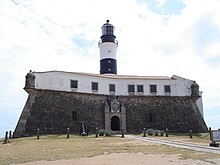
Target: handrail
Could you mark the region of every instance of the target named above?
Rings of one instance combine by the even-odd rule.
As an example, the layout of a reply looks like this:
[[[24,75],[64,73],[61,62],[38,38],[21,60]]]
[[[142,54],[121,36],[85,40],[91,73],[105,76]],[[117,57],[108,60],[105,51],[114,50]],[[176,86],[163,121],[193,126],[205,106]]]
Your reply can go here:
[[[99,45],[103,43],[101,39],[98,43],[98,45]],[[118,46],[118,41],[116,40],[113,42],[116,43]]]

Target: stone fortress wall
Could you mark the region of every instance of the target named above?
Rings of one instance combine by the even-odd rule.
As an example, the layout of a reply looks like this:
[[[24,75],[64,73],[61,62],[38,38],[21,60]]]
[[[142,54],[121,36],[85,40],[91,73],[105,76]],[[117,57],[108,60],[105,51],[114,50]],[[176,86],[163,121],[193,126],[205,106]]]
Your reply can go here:
[[[105,129],[105,105],[108,104],[108,95],[92,94],[48,90],[32,89],[29,92],[29,96],[18,123],[15,132],[15,137],[36,135],[38,127],[41,131],[41,133],[50,134],[65,134],[67,128],[70,128],[70,133],[80,134],[82,130],[82,122],[84,122],[86,130],[90,133],[94,133],[96,127],[99,129]],[[187,132],[191,129],[195,132],[207,132],[207,127],[201,114],[196,104],[196,100],[200,97],[186,96],[118,96],[119,105],[125,107],[126,127],[125,129],[127,133],[141,133],[144,128],[164,129],[168,128],[172,132]],[[120,129],[121,131],[122,125],[121,124]]]

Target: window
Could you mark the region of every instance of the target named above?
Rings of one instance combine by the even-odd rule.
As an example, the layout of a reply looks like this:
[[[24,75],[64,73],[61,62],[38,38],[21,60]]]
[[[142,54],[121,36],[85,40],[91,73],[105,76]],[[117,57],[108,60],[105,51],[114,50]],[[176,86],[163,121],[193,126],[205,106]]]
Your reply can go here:
[[[72,119],[73,121],[77,121],[77,112],[76,111],[72,111]]]
[[[146,121],[150,123],[154,122],[153,121],[153,119],[152,114],[147,114],[146,117]]]
[[[135,91],[135,85],[128,85],[128,92],[130,93],[134,93]]]
[[[76,80],[70,80],[70,84],[71,88],[78,88],[78,81]]]
[[[115,84],[109,84],[109,91],[111,92],[115,92]]]
[[[111,68],[108,68],[108,71],[111,71]]]
[[[113,34],[113,27],[111,26],[106,26],[106,34]]]
[[[143,85],[137,85],[137,92],[142,92],[143,93],[144,92],[143,87]]]
[[[111,50],[108,50],[108,53],[111,53]]]
[[[106,35],[110,34],[108,35],[114,35],[114,27],[112,25],[108,26],[109,25],[105,26],[102,28],[102,34],[104,35],[108,34]]]
[[[98,91],[98,82],[92,82],[92,90],[94,91]]]
[[[155,85],[150,85],[150,92],[152,93],[156,93],[157,91],[157,86]]]
[[[111,63],[110,59],[108,62],[109,63]]]
[[[171,91],[170,85],[165,85],[164,88],[165,93],[170,93]]]

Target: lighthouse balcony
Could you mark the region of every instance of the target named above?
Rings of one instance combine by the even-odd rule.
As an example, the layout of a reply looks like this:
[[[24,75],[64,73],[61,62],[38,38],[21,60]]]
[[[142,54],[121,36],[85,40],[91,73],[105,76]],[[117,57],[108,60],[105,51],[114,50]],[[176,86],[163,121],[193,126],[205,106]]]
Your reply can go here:
[[[118,45],[118,41],[114,39],[115,40],[101,40],[98,42],[98,46],[99,45],[105,42],[112,42]]]

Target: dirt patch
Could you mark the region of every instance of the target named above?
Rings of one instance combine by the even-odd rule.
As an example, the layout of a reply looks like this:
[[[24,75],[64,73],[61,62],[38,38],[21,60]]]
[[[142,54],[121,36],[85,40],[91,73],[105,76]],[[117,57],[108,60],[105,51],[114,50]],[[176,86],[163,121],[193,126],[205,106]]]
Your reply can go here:
[[[18,164],[21,165],[61,165],[59,164],[66,165],[117,165],[115,164],[123,165],[142,165],[146,164],[155,165],[177,165],[175,164],[182,165],[188,165],[186,164],[195,165],[207,165],[220,164],[220,159],[208,160],[206,162],[199,160],[188,159],[186,160],[181,160],[178,154],[169,155],[159,154],[146,154],[146,155],[142,153],[112,153],[114,154],[106,155],[102,155],[88,158],[88,157],[83,158],[79,159],[64,160],[48,161],[41,161],[25,163],[23,164]]]

